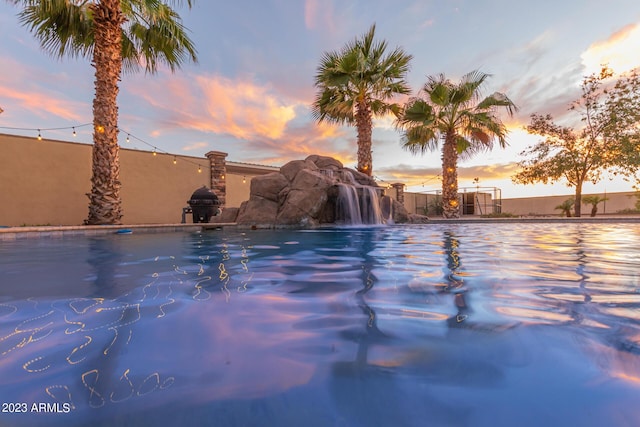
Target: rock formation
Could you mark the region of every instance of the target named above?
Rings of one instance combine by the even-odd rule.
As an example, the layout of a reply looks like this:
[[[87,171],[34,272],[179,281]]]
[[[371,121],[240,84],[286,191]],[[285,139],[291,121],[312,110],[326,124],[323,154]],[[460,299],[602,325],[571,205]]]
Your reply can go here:
[[[340,187],[349,186],[356,188],[355,192],[362,198],[364,193],[374,193],[376,208],[380,213],[377,223],[401,223],[411,220],[404,206],[388,196],[384,196],[384,190],[370,177],[355,170],[343,166],[338,160],[324,156],[312,155],[303,160],[294,160],[281,167],[281,171],[255,177],[251,180],[250,197],[248,201],[243,202],[239,210],[236,221],[239,225],[260,228],[305,227],[313,227],[325,224],[341,223],[345,218],[340,218],[336,208],[341,197]]]

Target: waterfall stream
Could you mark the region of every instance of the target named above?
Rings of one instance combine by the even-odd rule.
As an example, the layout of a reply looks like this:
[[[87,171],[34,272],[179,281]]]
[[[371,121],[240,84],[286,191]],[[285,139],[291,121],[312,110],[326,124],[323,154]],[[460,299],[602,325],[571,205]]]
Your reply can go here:
[[[375,187],[365,186],[357,186],[352,184],[338,183],[338,196],[336,204],[336,223],[347,225],[374,224],[385,224],[380,206],[380,199],[377,191]]]

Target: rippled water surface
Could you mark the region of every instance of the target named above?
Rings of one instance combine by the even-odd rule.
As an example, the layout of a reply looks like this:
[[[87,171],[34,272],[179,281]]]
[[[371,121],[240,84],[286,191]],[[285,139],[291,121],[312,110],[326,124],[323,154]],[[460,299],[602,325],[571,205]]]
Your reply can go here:
[[[140,234],[0,242],[0,426],[44,425],[381,426],[548,426],[555,425],[631,426],[640,424],[640,233],[637,224],[432,224],[423,226],[299,231],[212,231],[201,233]]]

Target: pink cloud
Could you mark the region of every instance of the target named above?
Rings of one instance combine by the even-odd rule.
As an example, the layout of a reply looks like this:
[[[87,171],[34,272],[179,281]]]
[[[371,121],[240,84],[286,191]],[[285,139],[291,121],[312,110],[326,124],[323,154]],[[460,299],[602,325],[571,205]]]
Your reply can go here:
[[[70,101],[58,92],[49,88],[53,86],[51,75],[44,79],[38,79],[34,81],[33,77],[28,78],[31,83],[25,85],[25,76],[36,76],[41,72],[37,69],[27,66],[10,58],[3,58],[4,66],[13,71],[0,76],[0,99],[3,99],[3,107],[7,116],[25,112],[34,116],[44,117],[48,115],[52,115],[66,120],[78,122],[87,120],[90,116],[85,113],[91,109],[87,104]],[[45,81],[47,86],[43,87],[38,85],[37,81]]]
[[[261,85],[248,78],[231,79],[220,76],[172,76],[168,78],[158,77],[152,80],[131,81],[126,90],[149,104],[163,116],[163,126],[153,131],[156,136],[173,129],[190,130],[235,138],[242,144],[243,158],[250,162],[254,161],[266,164],[280,164],[295,158],[302,158],[312,154],[331,155],[348,164],[354,163],[355,141],[345,141],[348,128],[327,123],[316,123],[307,115],[310,102],[288,97],[275,89],[271,84]],[[188,145],[186,149],[200,149],[208,144],[202,143]]]
[[[0,96],[4,101],[4,108],[7,114],[11,114],[13,108],[19,109],[42,117],[46,113],[68,120],[79,122],[88,118],[76,112],[80,107],[78,103],[67,101],[56,96],[40,92],[18,90],[0,85]]]
[[[269,85],[261,86],[248,79],[231,79],[219,76],[201,76],[173,76],[169,79],[159,77],[153,81],[129,86],[128,90],[164,112],[167,127],[189,129],[218,134],[226,134],[244,140],[265,138],[274,139],[282,137],[289,122],[295,119],[297,103],[288,99],[283,99],[273,92]]]

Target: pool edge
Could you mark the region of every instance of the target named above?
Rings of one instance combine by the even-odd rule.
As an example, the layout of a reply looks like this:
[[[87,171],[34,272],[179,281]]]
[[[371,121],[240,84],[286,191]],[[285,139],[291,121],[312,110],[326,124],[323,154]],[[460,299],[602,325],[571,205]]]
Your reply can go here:
[[[237,225],[234,223],[207,223],[205,224],[148,224],[124,225],[50,226],[22,227],[16,227],[0,228],[0,241],[11,241],[22,239],[55,238],[69,236],[91,236],[111,234],[130,234],[134,232],[148,233],[167,232],[190,231],[202,231],[206,229],[211,229],[227,227]]]

